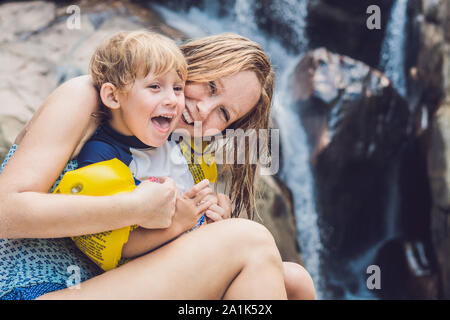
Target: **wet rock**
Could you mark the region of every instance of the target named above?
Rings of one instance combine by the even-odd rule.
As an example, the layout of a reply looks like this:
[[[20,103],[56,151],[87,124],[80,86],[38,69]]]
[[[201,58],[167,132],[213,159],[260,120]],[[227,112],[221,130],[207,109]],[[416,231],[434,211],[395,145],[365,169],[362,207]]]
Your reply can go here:
[[[423,13],[424,15],[426,20],[431,23],[440,24],[445,18],[445,11],[441,11],[442,5],[445,0],[422,0]]]
[[[450,85],[449,85],[450,73],[450,2],[441,0],[423,0],[421,10],[417,12],[414,23],[413,33],[418,42],[416,58],[412,63],[416,79],[412,82],[413,89],[412,94],[413,98],[411,108],[416,111],[416,122],[419,123],[421,118],[425,118],[430,122],[433,115],[439,107],[442,101],[448,97],[450,93]]]
[[[431,232],[434,246],[441,271],[444,298],[450,299],[450,202],[450,104],[444,104],[438,111],[432,122],[430,148],[428,156],[428,172],[430,180],[433,203],[431,215]]]
[[[307,20],[307,36],[309,40],[310,48],[325,47],[331,51],[362,61],[373,67],[378,67],[381,48],[393,1],[389,0],[352,0],[348,1],[330,0],[319,0],[317,1],[310,1]],[[366,13],[367,9],[371,5],[379,5],[380,11],[381,29],[368,29],[366,23],[370,15]]]
[[[385,164],[397,152],[398,148],[407,136],[406,127],[409,114],[406,101],[400,97],[392,86],[390,80],[377,70],[371,68],[363,63],[344,56],[334,54],[324,48],[320,48],[309,52],[300,62],[295,69],[293,80],[292,91],[308,135],[312,161],[316,162],[317,156],[323,152],[328,152],[336,168],[347,165],[351,161],[358,161],[369,160],[375,164]]]
[[[322,232],[323,244],[327,251],[324,264],[327,268],[324,273],[340,272],[344,274],[343,266],[353,258],[365,252],[385,237],[398,233],[396,222],[391,220],[397,213],[396,197],[393,188],[398,185],[397,173],[399,157],[408,137],[407,129],[409,114],[407,103],[395,90],[388,78],[365,64],[347,57],[331,53],[325,49],[318,49],[309,52],[296,67],[292,80],[292,91],[308,140],[310,151],[312,168],[315,180],[316,205],[319,215],[319,222]]]
[[[423,140],[422,151],[426,156],[431,197],[431,222],[430,231],[434,249],[440,269],[443,298],[450,299],[450,262],[448,258],[450,251],[450,237],[448,231],[449,224],[448,219],[450,204],[450,181],[448,168],[450,163],[450,134],[448,130],[450,122],[449,102],[450,90],[450,2],[442,0],[422,0],[422,15],[418,16],[420,46],[418,48],[416,92],[417,96],[415,109],[419,109],[423,112],[417,116],[417,123],[422,124],[420,130],[416,130]]]
[[[444,81],[443,68],[445,47],[444,36],[442,28],[432,23],[425,23],[422,25],[420,46],[417,63],[418,75],[417,86],[421,95],[418,103],[426,107],[431,115],[435,112],[438,105],[443,96],[444,87],[443,89]]]
[[[424,243],[416,241],[412,242],[399,239],[394,239],[384,244],[378,252],[375,263],[380,269],[381,288],[377,290],[373,290],[376,295],[383,299],[438,299],[440,287],[439,284],[439,275],[432,257],[426,254],[431,251]]]
[[[80,29],[70,29],[66,26],[69,15],[65,12],[69,4],[38,1],[23,2],[5,3],[0,5],[0,27],[2,31],[0,38],[0,97],[2,104],[0,111],[0,161],[4,156],[5,150],[8,150],[20,130],[46,98],[59,84],[75,76],[87,73],[90,58],[95,48],[104,38],[117,31],[150,28],[177,39],[182,38],[182,33],[164,24],[163,20],[152,11],[129,1],[81,1],[76,4],[80,6]]]
[[[8,3],[1,5],[0,16],[0,28],[2,32],[0,36],[0,43],[15,41],[17,41],[31,35],[32,33],[36,32],[49,25],[55,18],[55,4],[51,2],[41,1],[34,1],[28,2],[22,1],[24,2]]]
[[[257,201],[258,216],[255,221],[262,223],[271,231],[281,255],[283,261],[289,261],[303,264],[299,251],[299,246],[297,240],[297,236],[295,218],[293,208],[292,196],[289,190],[282,181],[272,176],[260,176],[257,183],[257,193],[262,196]]]

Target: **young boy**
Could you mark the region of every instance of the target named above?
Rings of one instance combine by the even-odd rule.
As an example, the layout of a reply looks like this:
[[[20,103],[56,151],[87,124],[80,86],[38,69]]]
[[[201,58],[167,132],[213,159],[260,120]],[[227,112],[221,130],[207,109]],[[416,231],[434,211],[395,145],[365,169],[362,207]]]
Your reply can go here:
[[[137,184],[147,178],[167,176],[173,178],[182,195],[177,197],[176,213],[169,228],[152,230],[139,228],[131,232],[128,242],[123,246],[122,258],[131,258],[147,252],[172,239],[195,226],[202,214],[212,203],[207,201],[198,203],[212,193],[207,180],[201,182],[194,187],[194,181],[177,144],[173,141],[166,141],[174,129],[184,109],[185,104],[183,91],[187,75],[187,67],[184,57],[176,44],[167,37],[146,31],[121,32],[108,39],[99,46],[91,59],[90,72],[95,86],[98,90],[101,102],[102,123],[96,132],[84,146],[77,159],[79,167],[116,158],[125,163],[130,169]]]

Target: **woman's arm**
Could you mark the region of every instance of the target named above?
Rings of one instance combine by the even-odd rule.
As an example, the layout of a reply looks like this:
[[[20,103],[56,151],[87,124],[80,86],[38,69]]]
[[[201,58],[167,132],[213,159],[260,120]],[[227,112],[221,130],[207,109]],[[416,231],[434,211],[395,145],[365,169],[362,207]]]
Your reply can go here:
[[[31,192],[23,192],[19,193],[8,193],[0,195],[0,238],[52,238],[81,235],[88,231],[93,233],[120,228],[135,223],[132,216],[122,214],[131,208],[131,203],[124,197],[113,196],[95,197],[64,195],[59,195]],[[105,213],[104,207],[110,207],[109,211]],[[124,218],[128,218],[128,224]],[[79,221],[84,218],[84,222]]]
[[[56,194],[38,193],[34,192],[8,193],[0,194],[0,238],[53,238],[91,234],[120,228],[132,225],[138,225],[148,228],[166,228],[170,226],[175,213],[176,187],[173,179],[167,178],[163,184],[159,184],[148,182],[141,183],[133,192],[120,194],[112,196],[91,196]]]
[[[42,192],[47,192],[62,171],[80,142],[85,139],[86,132],[92,133],[92,126],[95,119],[90,115],[98,109],[97,93],[88,76],[82,76],[70,80],[59,87],[50,95],[27,126],[25,135],[19,140],[20,146],[0,176],[0,192],[23,192],[27,191]]]
[[[15,238],[60,237],[95,233],[135,224],[150,228],[160,228],[169,226],[175,210],[176,187],[174,183],[167,182],[166,188],[156,188],[147,184],[135,190],[132,196],[89,197],[46,194],[61,172],[77,147],[86,137],[92,125],[91,113],[97,110],[98,104],[96,91],[86,75],[68,81],[54,91],[45,102],[31,122],[20,141],[20,145],[0,176],[0,238]],[[150,214],[156,211],[153,206],[160,206],[160,215]]]

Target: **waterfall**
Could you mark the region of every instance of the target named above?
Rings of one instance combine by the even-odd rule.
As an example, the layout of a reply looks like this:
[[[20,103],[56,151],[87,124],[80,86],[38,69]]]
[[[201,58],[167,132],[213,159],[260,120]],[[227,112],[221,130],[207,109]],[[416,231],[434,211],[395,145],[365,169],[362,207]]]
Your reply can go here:
[[[387,27],[384,41],[382,45],[379,68],[382,71],[391,79],[393,85],[402,96],[406,98],[406,90],[405,61],[405,47],[407,20],[407,10],[408,0],[396,0],[392,8],[389,20]]]
[[[306,269],[311,275],[315,284],[317,299],[322,297],[320,269],[320,254],[322,249],[313,192],[313,179],[310,170],[306,136],[297,111],[292,109],[291,93],[288,88],[291,72],[300,59],[299,55],[291,56],[278,40],[266,35],[259,27],[254,13],[256,0],[236,0],[226,16],[219,16],[216,9],[209,7],[203,10],[192,6],[187,12],[175,12],[161,6],[152,5],[154,9],[159,12],[168,24],[183,31],[188,36],[193,38],[211,34],[227,32],[235,32],[245,36],[259,43],[268,54],[274,66],[277,76],[272,115],[279,127],[283,154],[283,166],[281,176],[293,193],[295,214],[297,223],[298,239]],[[270,7],[276,17],[289,23],[290,27],[295,31],[295,43],[299,46],[300,56],[307,48],[307,40],[305,34],[305,29],[308,0],[283,0],[272,2]]]
[[[318,223],[318,216],[315,206],[313,190],[313,179],[309,164],[309,153],[306,136],[297,111],[293,107],[291,93],[288,88],[289,79],[292,71],[299,61],[299,58],[291,59],[287,68],[281,75],[279,83],[279,88],[275,91],[273,113],[280,129],[283,163],[281,177],[289,187],[293,194],[296,222],[296,226],[298,233],[298,240],[305,266],[312,278],[315,285],[317,298],[319,299],[323,297],[322,279],[320,275],[321,261],[322,245]]]

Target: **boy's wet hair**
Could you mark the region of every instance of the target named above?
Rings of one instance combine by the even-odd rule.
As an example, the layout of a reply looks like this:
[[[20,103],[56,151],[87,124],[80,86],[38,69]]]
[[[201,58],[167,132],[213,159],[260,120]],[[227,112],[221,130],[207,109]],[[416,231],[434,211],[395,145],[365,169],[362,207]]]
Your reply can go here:
[[[112,36],[101,43],[93,55],[90,62],[90,73],[95,87],[99,92],[103,84],[110,83],[114,85],[119,91],[124,92],[127,86],[134,83],[135,79],[140,76],[144,77],[151,73],[155,74],[155,76],[162,75],[172,70],[176,71],[182,81],[186,81],[187,75],[187,66],[186,61],[181,51],[175,42],[166,36],[146,30],[138,30],[121,32]],[[104,121],[110,119],[111,115],[109,109],[102,105],[100,117]]]

